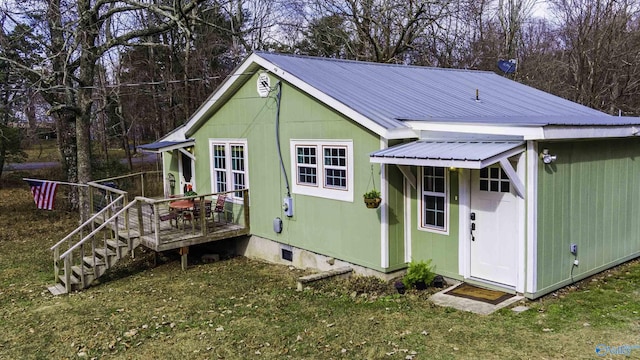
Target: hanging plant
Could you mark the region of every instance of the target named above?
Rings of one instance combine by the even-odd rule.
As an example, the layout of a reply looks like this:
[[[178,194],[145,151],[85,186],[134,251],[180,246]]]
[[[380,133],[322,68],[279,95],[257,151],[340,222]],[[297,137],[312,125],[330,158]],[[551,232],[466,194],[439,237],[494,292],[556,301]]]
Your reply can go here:
[[[367,207],[373,209],[378,208],[381,202],[381,193],[375,189],[372,190],[367,192],[363,195],[364,201]]]
[[[363,198],[364,198],[364,202],[367,208],[373,209],[378,208],[381,202],[381,193],[376,189],[375,184],[373,165],[371,165],[371,172],[370,185],[373,184],[373,189],[364,193]]]

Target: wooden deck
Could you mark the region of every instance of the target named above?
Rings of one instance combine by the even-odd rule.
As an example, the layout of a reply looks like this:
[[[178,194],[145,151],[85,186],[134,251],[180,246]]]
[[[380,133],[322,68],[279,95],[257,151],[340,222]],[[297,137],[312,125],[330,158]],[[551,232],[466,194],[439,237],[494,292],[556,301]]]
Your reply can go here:
[[[186,269],[189,246],[242,236],[250,234],[249,191],[245,189],[216,193],[168,198],[157,198],[145,197],[145,172],[106,180],[125,178],[130,181],[137,179],[141,192],[141,196],[137,196],[116,186],[93,182],[89,183],[89,208],[93,210],[93,215],[52,247],[53,255],[55,285],[49,287],[50,292],[56,295],[86,288],[106,272],[122,258],[133,253],[137,246],[142,245],[155,251],[178,249],[182,257],[182,268]],[[217,207],[211,207],[215,200]]]
[[[160,216],[156,216],[151,207],[160,208],[153,204],[141,204],[141,206],[130,208],[124,218],[108,224],[109,228],[114,231],[118,228],[117,232],[120,237],[138,239],[141,245],[156,251],[164,251],[174,249],[236,237],[249,234],[249,227],[228,220],[224,221],[225,214],[214,214],[209,218],[205,218],[185,221],[181,216],[173,220],[161,221]],[[97,223],[102,223],[101,219],[97,218]]]

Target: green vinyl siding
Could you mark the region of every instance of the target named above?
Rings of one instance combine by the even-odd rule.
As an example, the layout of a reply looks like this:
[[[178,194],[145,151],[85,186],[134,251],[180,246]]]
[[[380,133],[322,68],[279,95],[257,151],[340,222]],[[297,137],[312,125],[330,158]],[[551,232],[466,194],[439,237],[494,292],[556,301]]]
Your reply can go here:
[[[388,216],[389,222],[389,264],[395,269],[404,268],[406,264],[405,260],[404,237],[405,239],[404,230],[405,225],[404,220],[404,194],[403,187],[404,185],[403,176],[397,166],[391,165],[386,166],[387,179],[389,184],[387,192],[387,202],[389,206],[389,212]]]
[[[570,283],[574,257],[569,251],[571,242],[577,244],[579,265],[573,269],[574,279],[584,277],[634,257],[640,253],[640,159],[640,139],[614,139],[555,143],[539,143],[538,150],[549,149],[550,153],[557,156],[557,160],[549,165],[538,162],[538,184],[537,293],[543,294]]]
[[[288,84],[283,82],[280,118],[280,143],[284,165],[290,183],[296,180],[291,168],[290,139],[324,140],[329,141],[349,140],[353,142],[354,178],[353,203],[292,193],[294,216],[290,218],[283,213],[282,202],[287,193],[285,179],[281,171],[275,136],[275,122],[276,112],[275,89],[268,98],[260,98],[256,92],[256,75],[249,80],[204,124],[195,132],[196,180],[200,192],[211,191],[209,139],[242,139],[247,141],[248,171],[248,180],[250,192],[251,233],[255,235],[378,270],[389,271],[381,268],[381,242],[380,209],[373,210],[365,208],[361,195],[371,188],[372,173],[380,190],[380,165],[369,163],[369,154],[380,148],[380,140],[378,136],[332,110]],[[397,266],[402,257],[394,239],[390,267]],[[283,231],[279,235],[273,231],[273,220],[279,216],[283,221]],[[392,190],[393,201],[399,203],[398,195]],[[401,215],[401,209],[392,211]],[[394,224],[393,231],[398,232]]]
[[[412,212],[411,216],[412,236],[412,260],[417,261],[431,259],[437,273],[452,278],[461,278],[459,271],[459,260],[458,256],[459,236],[459,175],[458,171],[444,170],[449,172],[449,213],[448,228],[449,230],[447,235],[431,231],[419,230],[420,204],[419,199],[421,195],[418,193],[420,189],[412,189]],[[416,177],[420,177],[420,170],[414,168]]]

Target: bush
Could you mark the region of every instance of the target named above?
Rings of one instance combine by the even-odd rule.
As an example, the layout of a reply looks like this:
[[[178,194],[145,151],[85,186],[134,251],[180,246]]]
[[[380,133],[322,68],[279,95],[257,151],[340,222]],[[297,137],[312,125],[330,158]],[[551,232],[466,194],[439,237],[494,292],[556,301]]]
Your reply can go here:
[[[434,271],[435,268],[431,265],[431,258],[427,262],[423,261],[417,262],[412,261],[409,265],[407,273],[403,278],[403,282],[406,287],[409,288],[425,285],[425,286],[429,286],[435,277],[436,275]]]

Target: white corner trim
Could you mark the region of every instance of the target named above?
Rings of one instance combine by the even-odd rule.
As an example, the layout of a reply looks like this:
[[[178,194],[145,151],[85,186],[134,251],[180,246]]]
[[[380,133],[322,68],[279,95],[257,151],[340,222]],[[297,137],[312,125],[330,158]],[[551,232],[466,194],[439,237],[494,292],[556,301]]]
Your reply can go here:
[[[406,176],[403,180],[404,190],[404,230],[405,234],[404,251],[405,257],[404,255],[405,262],[409,263],[412,259],[412,227],[411,218],[412,220],[411,210],[412,206],[411,205],[412,198],[411,197],[411,190],[412,188]],[[413,188],[415,189],[415,184]]]
[[[388,185],[386,175],[386,165],[382,164],[380,166],[380,178],[382,203],[380,208],[381,234],[381,268],[385,269],[389,267],[389,234],[388,211]],[[380,148],[384,149],[388,147],[388,141],[382,137],[380,139]]]
[[[537,199],[538,160],[537,143],[533,141],[527,141],[526,161],[527,173],[527,178],[526,218],[526,289],[522,292],[533,293],[537,292]]]
[[[526,290],[526,222],[526,213],[527,199],[524,195],[526,194],[525,189],[523,189],[523,196],[516,198],[517,208],[517,226],[518,230],[516,251],[517,255],[516,266],[517,272],[515,288],[517,293],[524,293]],[[517,169],[518,181],[522,187],[521,178],[526,178],[527,172],[527,164],[526,153],[521,153],[517,162]]]
[[[458,244],[459,274],[463,276],[465,279],[470,277],[470,219],[470,185],[471,187],[470,173],[470,169],[460,169],[459,182],[459,231]]]

